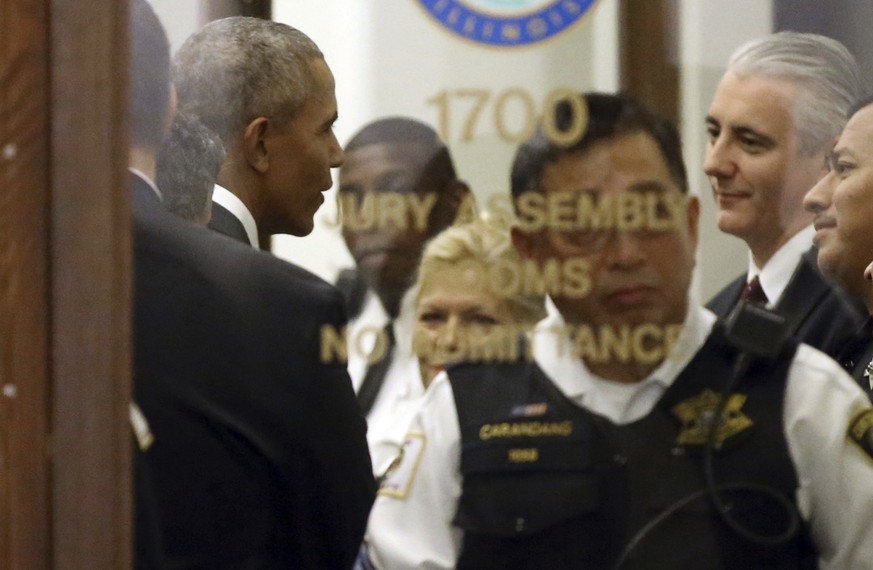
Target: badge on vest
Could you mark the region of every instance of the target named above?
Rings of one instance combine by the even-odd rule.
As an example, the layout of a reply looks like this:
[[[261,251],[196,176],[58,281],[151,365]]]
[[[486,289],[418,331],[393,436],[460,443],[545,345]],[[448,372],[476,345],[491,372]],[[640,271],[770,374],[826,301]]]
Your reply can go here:
[[[848,433],[849,437],[859,445],[863,451],[873,458],[873,409],[869,409],[860,413],[851,421]]]
[[[379,486],[378,495],[387,496],[402,499],[406,498],[416,473],[425,445],[425,435],[418,433],[411,433],[406,435],[400,451],[384,473],[379,479]]]
[[[698,395],[687,399],[674,406],[671,410],[673,414],[682,424],[682,428],[677,438],[677,444],[682,445],[702,446],[708,443],[717,412],[722,400],[722,395],[711,390],[707,389]],[[733,393],[728,398],[724,412],[724,418],[716,430],[714,437],[714,449],[720,449],[726,440],[746,430],[754,425],[753,421],[743,413],[742,408],[747,398],[745,394]]]

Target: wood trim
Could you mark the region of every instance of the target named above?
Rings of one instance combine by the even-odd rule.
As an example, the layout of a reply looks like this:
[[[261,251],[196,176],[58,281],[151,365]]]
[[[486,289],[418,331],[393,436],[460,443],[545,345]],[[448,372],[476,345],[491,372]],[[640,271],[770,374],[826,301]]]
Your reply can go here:
[[[42,0],[0,0],[0,134],[0,302],[0,568],[46,570],[50,567],[48,395],[49,391],[48,225],[47,220],[49,188],[48,165],[48,13]]]
[[[203,0],[205,18],[204,22],[231,16],[249,16],[267,19],[271,19],[272,0]]]
[[[132,440],[128,421],[131,357],[130,327],[131,273],[130,199],[125,168],[127,163],[127,1],[93,0],[86,2],[51,0],[51,109],[52,211],[51,215],[53,403],[52,408],[53,457],[53,563],[56,568],[90,570],[131,568],[131,521],[132,505],[131,460]]]
[[[620,0],[620,43],[621,89],[640,100],[652,110],[677,124],[679,120],[680,100],[678,54],[678,8],[675,0]]]

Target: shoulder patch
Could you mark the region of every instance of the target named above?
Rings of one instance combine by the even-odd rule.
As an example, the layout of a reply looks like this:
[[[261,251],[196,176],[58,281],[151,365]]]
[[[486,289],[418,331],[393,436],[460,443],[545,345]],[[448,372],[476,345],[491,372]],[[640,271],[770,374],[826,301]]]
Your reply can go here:
[[[418,468],[425,445],[425,435],[420,433],[411,433],[406,435],[400,451],[383,475],[379,477],[379,486],[378,495],[402,499],[407,497]]]
[[[855,418],[849,423],[848,436],[860,446],[863,451],[873,458],[873,407],[863,411],[855,416]]]

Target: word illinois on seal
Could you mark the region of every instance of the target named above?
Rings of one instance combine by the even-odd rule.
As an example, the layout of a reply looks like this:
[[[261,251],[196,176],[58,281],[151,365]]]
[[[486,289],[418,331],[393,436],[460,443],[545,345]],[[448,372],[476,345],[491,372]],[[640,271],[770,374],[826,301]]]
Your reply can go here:
[[[554,36],[566,30],[578,21],[594,4],[596,0],[419,0],[425,9],[443,26],[459,36],[483,44],[505,47],[532,44]]]

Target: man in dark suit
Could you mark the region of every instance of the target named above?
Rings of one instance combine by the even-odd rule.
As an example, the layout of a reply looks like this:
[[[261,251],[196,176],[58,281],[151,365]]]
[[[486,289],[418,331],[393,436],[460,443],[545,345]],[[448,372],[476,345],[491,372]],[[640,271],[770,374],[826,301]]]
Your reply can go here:
[[[280,233],[303,236],[312,232],[314,213],[324,201],[323,193],[332,186],[330,168],[342,165],[343,154],[331,127],[338,117],[333,76],[316,44],[303,33],[284,24],[255,18],[232,17],[210,23],[187,39],[176,55],[173,73],[181,110],[193,114],[221,137],[227,150],[227,157],[219,174],[213,196],[213,229],[256,247],[267,242],[270,235]]]
[[[844,124],[846,110],[863,89],[861,77],[853,56],[837,41],[817,35],[782,32],[745,44],[733,55],[716,92],[706,120],[709,138],[704,169],[711,180],[718,209],[718,229],[743,239],[749,247],[749,269],[710,300],[708,308],[724,317],[741,297],[759,303],[785,316],[795,337],[833,356],[862,321],[861,311],[852,300],[821,277],[816,265],[816,252],[812,248],[812,215],[803,209],[803,196],[824,174],[825,157]]]
[[[162,28],[146,0],[132,0],[131,186],[133,191],[135,264],[134,359],[135,396],[153,438],[146,456],[169,568],[274,568],[345,569],[352,565],[365,525],[374,490],[363,421],[343,365],[319,362],[320,327],[343,325],[345,318],[341,297],[334,288],[304,270],[175,217],[162,207],[159,189],[153,185],[155,157],[172,114],[168,44]],[[147,528],[137,528],[138,543],[145,541]]]
[[[829,158],[829,173],[806,195],[804,203],[807,209],[815,215],[815,241],[819,247],[818,262],[823,271],[837,281],[855,298],[866,305],[868,313],[873,314],[873,297],[870,286],[871,269],[870,262],[873,257],[873,233],[869,230],[873,218],[873,178],[870,174],[873,162],[873,98],[868,97],[859,101],[848,113],[849,120]],[[869,396],[873,398],[873,320],[872,316],[853,338],[846,344],[837,356]]]

